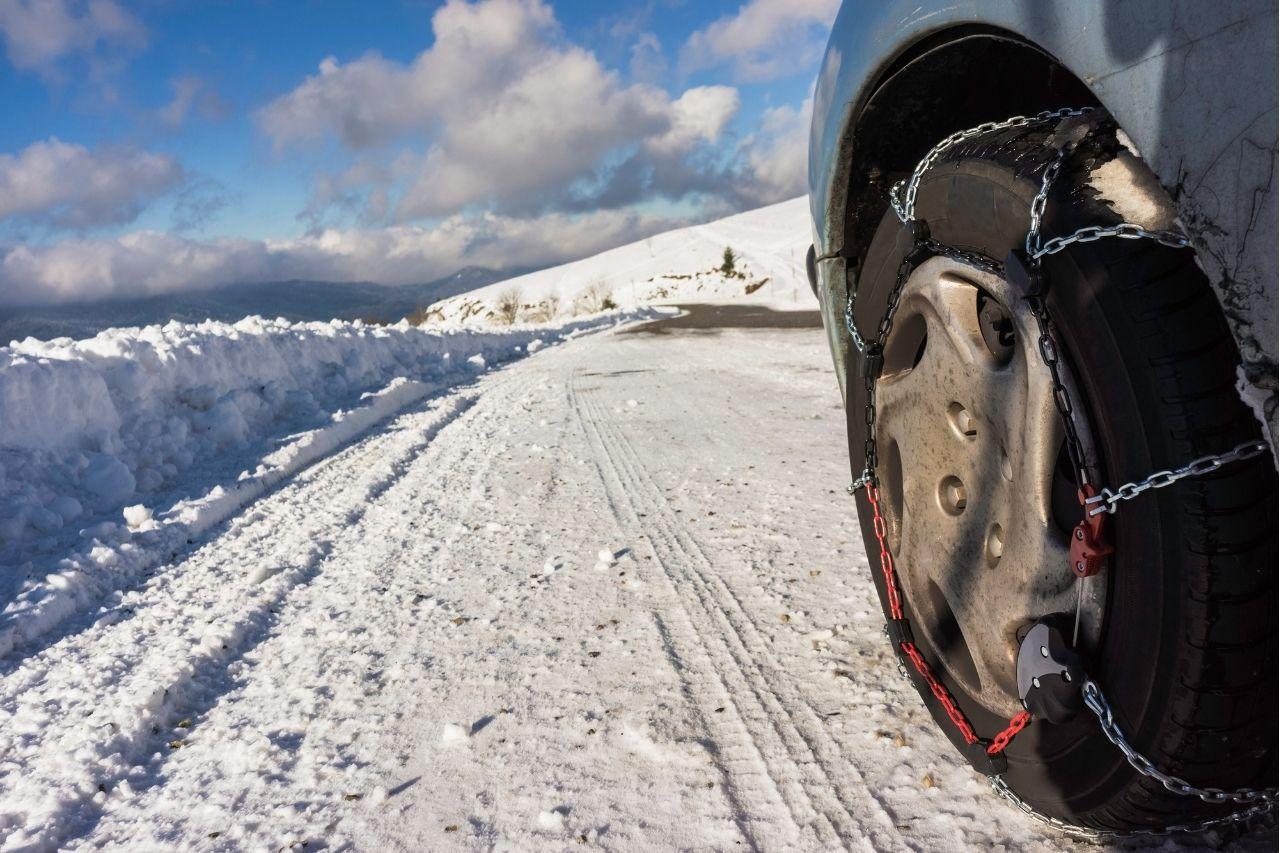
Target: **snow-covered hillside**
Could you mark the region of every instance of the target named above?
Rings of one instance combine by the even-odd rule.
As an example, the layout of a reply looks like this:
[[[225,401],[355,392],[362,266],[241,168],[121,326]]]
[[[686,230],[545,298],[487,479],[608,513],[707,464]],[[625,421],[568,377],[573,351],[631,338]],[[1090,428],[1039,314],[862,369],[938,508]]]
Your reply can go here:
[[[572,312],[573,304],[593,289],[610,295],[613,302],[624,308],[641,305],[696,302],[747,301],[780,309],[795,308],[812,309],[814,305],[804,269],[805,254],[812,240],[807,199],[798,198],[705,224],[671,231],[581,260],[503,281],[436,303],[428,315],[440,322],[492,322],[495,307],[503,293],[517,292],[526,314],[534,316],[552,299],[561,312]],[[720,272],[726,247],[732,249],[738,259],[733,276]]]

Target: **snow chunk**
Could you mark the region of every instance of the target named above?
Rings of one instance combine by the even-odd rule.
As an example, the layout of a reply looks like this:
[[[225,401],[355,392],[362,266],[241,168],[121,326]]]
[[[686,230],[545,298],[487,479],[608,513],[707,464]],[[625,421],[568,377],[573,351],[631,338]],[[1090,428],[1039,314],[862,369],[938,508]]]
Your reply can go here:
[[[125,507],[123,511],[123,516],[128,527],[134,530],[141,528],[144,524],[152,519],[152,510],[145,505],[140,504]]]
[[[443,727],[440,739],[441,746],[448,747],[454,747],[468,742],[470,737],[470,732],[468,728],[454,724],[447,724]]]

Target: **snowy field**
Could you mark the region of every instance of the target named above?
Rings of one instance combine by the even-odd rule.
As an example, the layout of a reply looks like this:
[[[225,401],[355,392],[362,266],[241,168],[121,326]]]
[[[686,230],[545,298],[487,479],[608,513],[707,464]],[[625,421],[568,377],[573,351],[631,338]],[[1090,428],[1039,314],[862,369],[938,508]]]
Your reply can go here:
[[[0,850],[144,850],[1061,850],[1073,846],[1003,804],[953,752],[893,663],[853,515],[841,405],[820,328],[667,328],[637,333],[640,310],[538,327],[473,328],[478,311],[455,313],[433,328],[250,322],[111,331],[84,342],[25,343],[0,350],[0,572]],[[779,276],[747,296],[741,279],[695,274],[719,258],[726,232],[712,232],[671,281],[680,298],[816,307]],[[798,228],[764,261],[748,247],[750,215],[733,226],[749,270],[785,270]],[[622,266],[616,257],[538,275],[564,289]],[[1229,845],[1241,851],[1275,850],[1274,830]],[[674,258],[696,239],[664,234]],[[804,217],[780,205],[760,221]]]

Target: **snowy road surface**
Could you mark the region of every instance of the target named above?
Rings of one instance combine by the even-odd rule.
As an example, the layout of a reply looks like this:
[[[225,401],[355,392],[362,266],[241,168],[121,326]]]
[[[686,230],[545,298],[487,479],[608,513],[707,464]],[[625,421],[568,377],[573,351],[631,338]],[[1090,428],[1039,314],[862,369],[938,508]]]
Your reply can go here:
[[[1061,849],[1068,845],[1003,805],[951,751],[893,665],[852,519],[840,402],[818,329],[668,329],[665,334],[602,333],[554,347],[413,407],[283,483],[157,569],[97,618],[4,666],[0,832],[6,849],[614,849]],[[1272,833],[1242,843],[1248,849],[1275,849]]]

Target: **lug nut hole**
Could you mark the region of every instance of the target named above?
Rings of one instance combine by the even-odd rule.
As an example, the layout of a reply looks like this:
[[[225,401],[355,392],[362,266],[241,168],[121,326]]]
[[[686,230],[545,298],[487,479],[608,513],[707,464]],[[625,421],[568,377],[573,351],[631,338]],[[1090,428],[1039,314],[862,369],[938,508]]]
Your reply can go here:
[[[988,531],[985,544],[985,556],[988,567],[995,568],[998,564],[1003,554],[1003,531],[1001,526],[997,523],[991,525]]]
[[[957,402],[953,402],[948,407],[948,417],[953,427],[959,435],[972,439],[977,437],[977,419],[963,405]]]
[[[967,504],[967,491],[961,480],[954,476],[948,476],[941,483],[939,487],[939,500],[943,511],[952,516],[958,516],[963,512]]]

